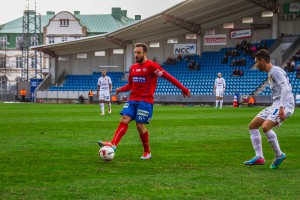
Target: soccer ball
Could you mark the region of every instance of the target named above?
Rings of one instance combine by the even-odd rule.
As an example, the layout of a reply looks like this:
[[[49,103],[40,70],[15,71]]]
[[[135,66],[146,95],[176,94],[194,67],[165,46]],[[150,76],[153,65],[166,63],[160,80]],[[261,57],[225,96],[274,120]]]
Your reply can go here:
[[[99,152],[99,156],[102,160],[106,161],[110,161],[113,160],[115,153],[112,147],[108,146],[102,146],[104,147],[100,148]]]

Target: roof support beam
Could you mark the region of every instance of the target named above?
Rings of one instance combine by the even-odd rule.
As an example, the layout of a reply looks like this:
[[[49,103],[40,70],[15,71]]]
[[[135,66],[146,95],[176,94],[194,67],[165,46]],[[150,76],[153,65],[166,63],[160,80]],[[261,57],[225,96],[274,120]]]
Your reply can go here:
[[[167,14],[163,14],[163,15],[165,18],[166,22],[169,22],[184,29],[196,34],[200,34],[201,32],[201,26],[200,24],[196,24],[192,22],[188,21],[186,21],[183,19],[172,16]]]
[[[270,11],[273,11],[275,13],[279,13],[279,5],[278,0],[247,0],[258,5]]]
[[[107,36],[105,39],[108,41],[113,43],[123,48],[127,47],[126,46],[126,42],[125,42],[122,40],[118,38],[115,38],[111,36]]]

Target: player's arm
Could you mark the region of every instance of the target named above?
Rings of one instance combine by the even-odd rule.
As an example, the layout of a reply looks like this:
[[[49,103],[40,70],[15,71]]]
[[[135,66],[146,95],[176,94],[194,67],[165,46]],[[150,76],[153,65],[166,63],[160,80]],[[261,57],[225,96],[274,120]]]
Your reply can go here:
[[[286,117],[284,112],[286,104],[286,99],[288,95],[289,91],[289,87],[287,82],[285,81],[279,84],[281,88],[280,106],[279,109],[279,118],[283,121]]]
[[[132,86],[132,82],[131,69],[130,72],[128,79],[128,83],[125,85],[119,88],[116,88],[116,94],[119,94],[121,92],[125,92],[131,90]]]
[[[112,82],[110,77],[109,80],[109,92],[112,93]]]
[[[99,95],[100,85],[98,84],[97,88],[97,92],[96,96],[98,97]]]
[[[272,77],[273,80],[274,78],[275,82],[277,82],[281,89],[280,99],[279,112],[279,118],[283,121],[286,117],[284,113],[284,112],[286,105],[287,102],[286,101],[288,95],[290,91],[290,87],[289,87],[287,79],[287,75],[278,71],[276,71],[271,75]]]
[[[216,89],[216,79],[214,85],[213,89],[213,93],[215,93]]]
[[[190,90],[184,86],[174,77],[167,72],[157,64],[157,65],[154,66],[154,72],[157,76],[162,77],[169,81],[170,82],[182,91],[184,97],[187,96],[187,97],[191,97]]]

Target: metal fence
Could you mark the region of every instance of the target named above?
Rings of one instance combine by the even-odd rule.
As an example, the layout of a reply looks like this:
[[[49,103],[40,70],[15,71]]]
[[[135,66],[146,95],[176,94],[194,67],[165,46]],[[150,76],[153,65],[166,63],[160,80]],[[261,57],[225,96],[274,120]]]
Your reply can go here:
[[[17,88],[16,84],[5,84],[7,83],[0,82],[0,101],[16,101],[17,95]]]

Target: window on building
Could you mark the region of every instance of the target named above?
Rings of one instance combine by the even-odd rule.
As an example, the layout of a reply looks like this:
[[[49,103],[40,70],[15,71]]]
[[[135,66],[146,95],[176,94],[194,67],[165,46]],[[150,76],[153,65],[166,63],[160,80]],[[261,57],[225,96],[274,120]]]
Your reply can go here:
[[[150,42],[149,45],[149,47],[153,48],[157,48],[160,47],[160,43],[158,42]]]
[[[186,39],[190,39],[195,40],[197,39],[197,35],[195,34],[186,34]]]
[[[80,54],[76,54],[76,58],[79,59],[87,59],[87,54],[86,53],[82,53]]]
[[[69,25],[69,19],[60,19],[60,26],[63,27],[68,27]]]
[[[34,57],[31,58],[31,62],[30,66],[31,68],[35,68],[36,66],[35,62],[36,64],[35,59]]]
[[[1,48],[6,47],[7,47],[7,37],[6,36],[2,36],[1,38],[0,36],[0,47],[3,47]]]
[[[223,26],[224,29],[233,29],[234,27],[234,23],[224,23]]]
[[[64,62],[69,61],[69,57],[67,56],[60,56],[59,55],[58,60]]]
[[[242,23],[253,23],[253,17],[244,17],[246,18],[242,18]]]
[[[16,37],[16,48],[19,49],[22,47],[22,43],[23,39],[22,37]]]
[[[178,43],[178,38],[168,38],[167,43]]]
[[[124,49],[113,49],[113,54],[124,54]]]
[[[68,41],[68,36],[62,36],[62,42]]]
[[[273,17],[273,12],[271,11],[263,11],[262,13],[262,17]]]
[[[31,46],[38,46],[38,39],[35,37],[31,37]]]
[[[6,66],[6,58],[4,57],[0,57],[0,68],[5,68]]]
[[[95,54],[96,58],[98,56],[105,56],[105,51],[96,51]]]
[[[55,43],[55,37],[51,36],[49,37],[48,38],[48,43],[51,44]]]
[[[22,68],[22,57],[16,57],[16,68]]]
[[[209,30],[205,30],[205,35],[214,35],[215,33],[215,29],[211,29]]]

